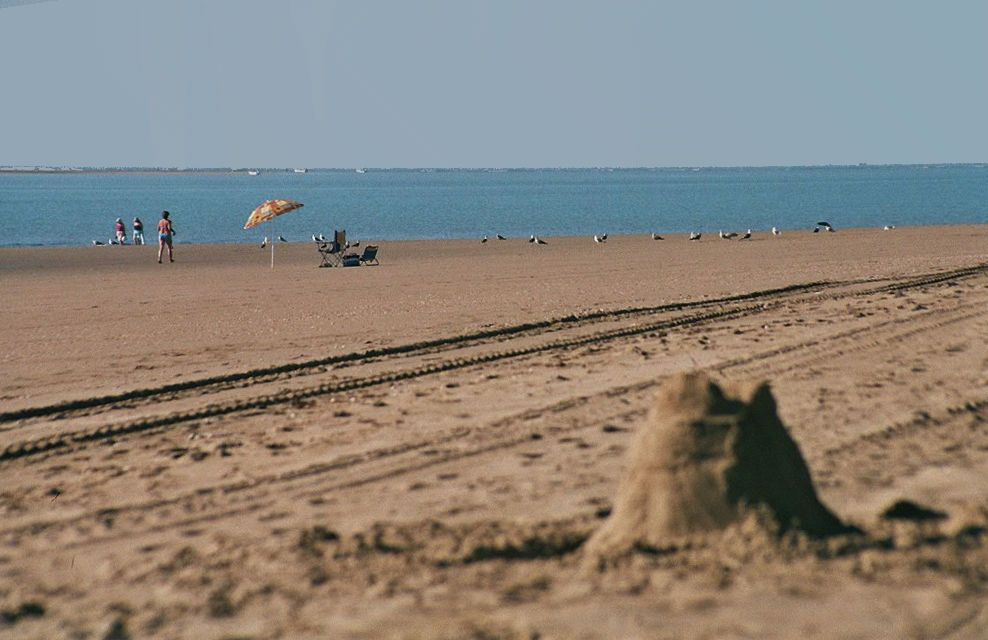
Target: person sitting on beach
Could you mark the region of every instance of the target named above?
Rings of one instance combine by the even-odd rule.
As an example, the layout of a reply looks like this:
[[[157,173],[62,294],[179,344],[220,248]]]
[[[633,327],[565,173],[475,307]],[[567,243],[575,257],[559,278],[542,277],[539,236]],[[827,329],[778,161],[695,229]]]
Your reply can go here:
[[[143,224],[141,220],[137,217],[135,217],[133,223],[133,241],[134,245],[144,245]]]
[[[162,218],[158,224],[159,242],[158,263],[162,263],[162,253],[165,247],[167,247],[167,251],[170,262],[174,262],[173,255],[173,243],[172,239],[176,232],[169,218],[170,212],[166,210],[162,212]]]
[[[115,224],[115,234],[117,243],[122,245],[126,243],[126,235],[124,225],[121,218],[117,218]]]

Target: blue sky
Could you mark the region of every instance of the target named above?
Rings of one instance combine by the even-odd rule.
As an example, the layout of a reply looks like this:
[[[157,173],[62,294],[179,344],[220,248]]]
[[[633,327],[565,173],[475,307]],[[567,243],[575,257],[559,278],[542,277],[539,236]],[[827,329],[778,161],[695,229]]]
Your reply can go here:
[[[696,2],[541,0],[59,0],[21,4],[22,0],[0,0],[0,54],[4,97],[0,104],[0,165],[234,167],[512,167],[671,166],[975,162],[988,161],[987,2],[700,1]]]

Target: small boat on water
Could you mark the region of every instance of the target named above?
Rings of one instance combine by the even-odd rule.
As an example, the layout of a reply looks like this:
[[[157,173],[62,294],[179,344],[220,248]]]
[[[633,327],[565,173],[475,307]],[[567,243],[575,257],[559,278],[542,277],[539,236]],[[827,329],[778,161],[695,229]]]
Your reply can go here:
[[[293,170],[294,173],[299,174],[303,174],[307,173],[307,169],[303,168],[297,168]]]
[[[259,175],[259,171],[254,170],[250,170],[246,173],[248,173],[248,175],[253,176]]]
[[[356,173],[361,174],[366,173],[366,169],[364,169],[360,168],[355,170]]]

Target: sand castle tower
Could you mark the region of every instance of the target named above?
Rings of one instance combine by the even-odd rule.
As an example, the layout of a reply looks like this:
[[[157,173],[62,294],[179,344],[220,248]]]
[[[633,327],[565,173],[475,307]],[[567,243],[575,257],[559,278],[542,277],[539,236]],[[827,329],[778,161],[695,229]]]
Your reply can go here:
[[[699,372],[675,376],[663,385],[647,420],[633,437],[628,466],[611,516],[583,547],[592,556],[613,556],[637,547],[661,548],[697,534],[719,530],[738,520],[746,504],[766,507],[783,530],[798,529],[817,537],[845,531],[844,525],[818,499],[806,465],[797,446],[778,417],[775,401],[767,384],[736,385],[723,390]]]

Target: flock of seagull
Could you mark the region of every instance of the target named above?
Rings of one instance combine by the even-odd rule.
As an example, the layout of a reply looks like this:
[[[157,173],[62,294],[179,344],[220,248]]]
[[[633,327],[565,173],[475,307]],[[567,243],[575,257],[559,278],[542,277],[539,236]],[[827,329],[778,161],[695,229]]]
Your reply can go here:
[[[748,240],[752,238],[753,233],[751,229],[747,229],[744,233],[719,231],[719,238],[727,240],[733,239]],[[824,229],[830,232],[836,231],[829,222],[819,221],[813,231],[814,233]],[[527,241],[531,244],[540,245],[547,245],[548,241],[532,233]],[[596,244],[607,243],[608,234],[595,234],[591,237]],[[311,235],[311,241],[323,244],[329,241],[322,233]],[[691,232],[687,238],[693,242],[701,239],[702,232]],[[651,240],[665,240],[663,236],[657,233],[651,233]],[[782,232],[773,226],[770,232],[775,236],[780,236]],[[485,233],[480,240],[481,244],[486,243],[491,239]],[[508,239],[498,232],[494,237],[501,241]],[[359,242],[347,242],[347,248],[359,246]],[[261,244],[262,249],[270,242],[266,236]],[[885,225],[884,230],[895,229],[892,225]],[[278,240],[282,242],[288,242],[283,236],[278,236]]]
[[[719,239],[730,240],[750,240],[754,234],[750,228],[743,232],[725,232],[721,229],[718,233]],[[818,221],[812,230],[813,233],[826,232],[834,233],[836,229],[828,221]],[[528,242],[533,244],[544,245],[549,243],[547,241],[533,234],[529,237]],[[608,234],[596,234],[592,235],[593,242],[599,244],[607,242]],[[699,241],[702,236],[701,232],[696,231],[688,233],[688,241]],[[777,238],[782,235],[782,231],[773,225],[770,233]],[[665,240],[663,236],[657,233],[651,233],[651,240]],[[896,229],[894,225],[885,225],[882,230],[887,231]],[[489,236],[485,234],[479,241],[486,244],[489,240]],[[505,236],[496,233],[497,240],[506,240]]]
[[[753,233],[751,229],[748,229],[744,232],[725,232],[721,230],[717,233],[721,239],[728,240],[736,239],[741,240],[748,240],[752,238]],[[822,229],[831,232],[835,231],[834,227],[828,222],[821,220],[813,230],[814,234]],[[609,234],[595,234],[592,236],[593,242],[599,244],[606,243]],[[533,234],[529,238],[528,242],[533,244],[544,245],[549,243],[547,241]],[[699,241],[703,233],[694,231],[689,234],[688,240],[693,241]],[[657,233],[651,233],[651,240],[665,240],[663,236]],[[783,233],[777,228],[773,226],[771,230],[772,235],[778,237]],[[486,244],[489,240],[489,236],[485,234],[479,241]],[[498,232],[495,237],[499,240],[504,240],[507,238]],[[884,229],[887,230],[894,229],[894,226],[886,225]]]

